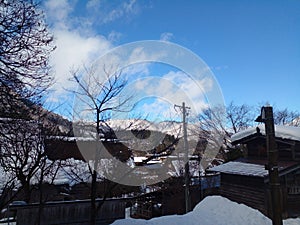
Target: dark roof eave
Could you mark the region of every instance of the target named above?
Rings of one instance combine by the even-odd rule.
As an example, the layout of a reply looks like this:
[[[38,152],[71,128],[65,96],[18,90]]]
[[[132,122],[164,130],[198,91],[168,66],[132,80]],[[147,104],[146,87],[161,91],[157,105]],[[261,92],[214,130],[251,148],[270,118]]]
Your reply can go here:
[[[243,144],[257,138],[265,138],[265,136],[260,133],[256,133],[252,134],[248,136],[242,138],[234,141],[233,140],[232,145]]]
[[[240,139],[236,140],[231,143],[232,145],[243,144],[244,144],[252,140],[260,138],[265,140],[266,136],[261,134],[262,133],[254,133],[256,134],[252,134],[246,137],[244,137]],[[275,137],[276,142],[279,142],[290,145],[296,145],[294,144],[298,141],[294,140],[286,139],[278,137]]]
[[[292,166],[286,167],[288,168],[279,169],[279,177],[281,177],[294,171],[298,169],[300,169],[300,163],[296,164]],[[269,182],[269,175],[267,175],[266,177],[265,175],[264,181],[265,183]]]

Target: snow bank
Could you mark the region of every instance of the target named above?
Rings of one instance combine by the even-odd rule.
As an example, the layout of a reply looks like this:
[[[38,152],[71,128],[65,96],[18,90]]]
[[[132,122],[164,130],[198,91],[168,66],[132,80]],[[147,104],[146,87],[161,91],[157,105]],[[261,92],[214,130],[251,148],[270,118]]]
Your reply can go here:
[[[130,219],[118,220],[113,223],[113,225],[258,225],[272,225],[272,221],[257,210],[251,208],[243,204],[238,204],[220,196],[209,196],[197,205],[193,211],[187,214],[183,215],[175,215],[167,216],[156,218],[150,220],[134,219]],[[300,219],[289,219],[284,221],[284,225],[300,225]]]
[[[286,225],[300,225],[300,218],[296,218],[298,219],[289,219],[285,220],[283,224]]]

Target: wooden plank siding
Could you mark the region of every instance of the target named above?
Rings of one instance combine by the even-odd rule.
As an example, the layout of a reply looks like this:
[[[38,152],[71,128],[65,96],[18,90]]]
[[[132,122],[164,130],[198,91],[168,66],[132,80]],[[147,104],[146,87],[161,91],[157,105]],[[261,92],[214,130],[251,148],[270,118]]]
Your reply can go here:
[[[263,214],[268,215],[266,196],[264,180],[262,177],[256,177],[226,174],[221,174],[220,195],[238,203],[242,203],[253,208],[260,210]]]
[[[290,217],[294,217],[299,216],[300,206],[300,197],[299,193],[298,195],[289,195],[288,193],[287,198],[287,207],[288,215],[286,216]]]
[[[90,203],[89,199],[84,201],[76,201],[54,202],[49,202],[44,204],[42,210],[40,219],[42,220],[38,223],[39,208],[39,204],[31,204],[19,206],[10,207],[10,210],[16,212],[16,225],[30,225],[34,224],[49,225],[60,225],[64,224],[73,225],[86,225],[90,224]],[[97,213],[96,220],[96,224],[109,224],[115,220],[125,218],[125,213],[126,199],[107,199],[99,209]],[[101,203],[101,200],[97,200],[96,203],[97,205]]]
[[[265,183],[263,178],[225,174],[221,174],[221,185],[219,191],[220,195],[229,199],[236,202],[244,204],[252,208],[257,209],[270,218],[272,217],[271,196],[271,192],[268,183]],[[283,180],[281,180],[281,196],[282,214],[283,218],[288,218],[292,217],[299,216],[300,212],[300,194],[289,194],[287,189],[283,183]]]
[[[294,151],[293,156],[294,156],[294,160],[300,161],[300,142],[296,142],[293,150]]]
[[[263,188],[259,188],[253,187],[246,185],[241,185],[224,182],[222,182],[222,184],[219,190],[221,196],[225,197],[233,201],[240,203],[242,203],[252,208],[254,208],[260,210],[263,214],[267,215],[268,211],[266,207],[267,203],[265,197],[265,191]]]

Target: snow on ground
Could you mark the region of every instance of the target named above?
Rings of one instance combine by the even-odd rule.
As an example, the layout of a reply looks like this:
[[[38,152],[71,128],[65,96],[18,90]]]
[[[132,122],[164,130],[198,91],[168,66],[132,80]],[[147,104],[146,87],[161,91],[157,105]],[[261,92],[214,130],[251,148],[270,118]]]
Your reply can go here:
[[[175,215],[167,216],[156,218],[150,220],[134,219],[129,218],[129,219],[118,220],[113,223],[113,225],[272,225],[272,221],[257,210],[251,208],[243,204],[238,204],[220,196],[209,196],[197,205],[193,211],[187,214],[183,215]],[[284,221],[284,225],[300,225],[300,218],[296,219],[289,219]]]
[[[284,223],[282,224],[287,225],[300,225],[300,218],[296,219],[290,219],[284,220]]]

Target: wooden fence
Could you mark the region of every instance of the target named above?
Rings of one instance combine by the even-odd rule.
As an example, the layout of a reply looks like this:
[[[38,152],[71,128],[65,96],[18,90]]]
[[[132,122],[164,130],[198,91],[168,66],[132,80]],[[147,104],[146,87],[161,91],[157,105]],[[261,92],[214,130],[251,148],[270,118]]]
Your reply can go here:
[[[15,212],[16,224],[19,225],[32,225],[36,224],[45,225],[82,225],[89,224],[90,214],[90,200],[79,200],[77,201],[53,202],[49,202],[44,204],[41,212],[39,204],[33,204],[18,206],[11,206],[10,209],[11,212]],[[99,209],[96,218],[97,224],[109,224],[115,220],[125,218],[125,213],[126,199],[107,199],[102,205]],[[101,202],[101,200],[97,200],[98,206]]]

